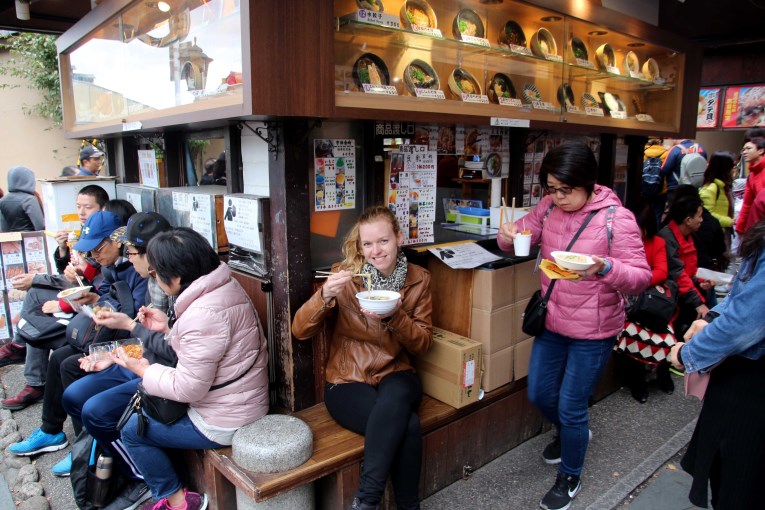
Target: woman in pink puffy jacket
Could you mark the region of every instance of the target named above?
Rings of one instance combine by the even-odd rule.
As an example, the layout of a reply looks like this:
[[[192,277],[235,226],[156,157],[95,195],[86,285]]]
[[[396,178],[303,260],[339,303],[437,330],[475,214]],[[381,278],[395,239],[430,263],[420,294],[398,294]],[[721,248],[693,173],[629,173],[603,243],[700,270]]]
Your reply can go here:
[[[651,278],[651,271],[647,263],[640,230],[632,213],[624,207],[611,189],[596,184],[597,163],[591,150],[583,143],[571,142],[554,147],[544,158],[540,171],[540,181],[547,194],[529,214],[514,224],[506,223],[500,229],[497,242],[502,250],[511,251],[513,238],[520,229],[531,230],[533,245],[540,245],[541,257],[552,261],[551,252],[566,249],[591,212],[595,213],[570,250],[590,256],[595,262],[591,267],[578,273],[580,278],[573,280],[561,280],[556,283],[548,302],[545,329],[534,341],[528,375],[528,397],[557,428],[557,438],[542,452],[545,463],[560,464],[555,483],[539,504],[545,510],[561,510],[567,508],[581,488],[580,477],[589,440],[588,401],[624,325],[625,315],[621,294],[638,294],[647,288]],[[543,297],[551,281],[543,272],[541,279]]]

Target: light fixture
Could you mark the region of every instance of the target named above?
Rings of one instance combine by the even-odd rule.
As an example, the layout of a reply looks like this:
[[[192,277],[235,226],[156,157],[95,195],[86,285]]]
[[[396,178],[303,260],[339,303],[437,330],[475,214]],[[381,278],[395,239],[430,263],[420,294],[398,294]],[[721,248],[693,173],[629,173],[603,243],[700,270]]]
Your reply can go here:
[[[169,12],[171,10],[171,6],[167,2],[161,1],[159,2],[147,2],[144,4],[148,7],[152,8],[156,8],[162,12],[165,13]]]
[[[627,46],[630,47],[641,47],[645,46],[645,43],[639,42],[635,42],[631,43],[628,43]]]
[[[601,36],[606,35],[609,33],[607,31],[601,30],[593,30],[595,31],[590,31],[588,34],[592,36]]]
[[[550,15],[552,16],[546,16],[541,18],[541,21],[550,22],[556,22],[562,20],[562,17],[560,16]]]
[[[31,0],[15,0],[16,16],[19,20],[25,21],[30,20],[30,4]]]

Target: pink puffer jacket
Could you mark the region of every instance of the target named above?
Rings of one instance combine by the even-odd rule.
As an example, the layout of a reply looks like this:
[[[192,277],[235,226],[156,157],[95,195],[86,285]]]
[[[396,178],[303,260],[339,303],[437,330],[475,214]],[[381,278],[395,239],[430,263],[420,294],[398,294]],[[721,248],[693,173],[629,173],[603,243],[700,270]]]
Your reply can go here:
[[[549,302],[546,324],[548,330],[576,339],[602,339],[617,335],[623,329],[625,316],[622,294],[638,294],[648,287],[652,275],[646,257],[640,231],[633,214],[621,205],[617,196],[607,187],[596,185],[593,199],[579,210],[570,213],[554,207],[545,221],[545,215],[552,202],[552,196],[547,196],[526,216],[516,223],[520,229],[530,229],[532,233],[532,245],[541,244],[542,257],[552,261],[551,252],[565,249],[590,212],[595,210],[599,211],[582,233],[570,251],[607,258],[613,268],[604,276],[593,276],[577,281],[561,280],[556,283]],[[612,222],[612,238],[609,252],[606,224],[607,207],[616,206]],[[551,280],[540,270],[543,296]],[[509,251],[513,246],[498,242],[502,250]]]
[[[253,422],[268,413],[269,406],[268,389],[267,346],[261,325],[247,294],[233,278],[227,264],[222,264],[212,272],[198,279],[179,295],[175,304],[177,320],[167,338],[178,355],[177,367],[173,368],[157,364],[150,365],[144,373],[143,384],[150,394],[188,403],[197,414],[191,413],[192,421],[200,417],[205,423],[216,427],[237,428]],[[244,376],[221,389],[210,391],[210,387],[236,379],[243,372]],[[194,423],[201,429],[205,424]]]

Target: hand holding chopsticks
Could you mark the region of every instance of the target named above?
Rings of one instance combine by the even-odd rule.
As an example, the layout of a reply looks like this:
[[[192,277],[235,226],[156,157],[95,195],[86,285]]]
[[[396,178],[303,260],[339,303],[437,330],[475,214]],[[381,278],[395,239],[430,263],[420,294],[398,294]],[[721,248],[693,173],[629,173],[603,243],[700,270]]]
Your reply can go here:
[[[340,274],[336,272],[320,271],[316,270],[318,271],[315,271],[316,275],[316,278],[327,278],[331,276],[331,275],[338,274]],[[351,275],[353,276],[368,277],[372,275],[368,273],[355,273]]]
[[[133,320],[132,318],[131,324],[136,322],[137,321],[141,318],[141,313],[139,312]],[[153,308],[154,304],[152,303],[151,303],[143,308],[148,309]]]

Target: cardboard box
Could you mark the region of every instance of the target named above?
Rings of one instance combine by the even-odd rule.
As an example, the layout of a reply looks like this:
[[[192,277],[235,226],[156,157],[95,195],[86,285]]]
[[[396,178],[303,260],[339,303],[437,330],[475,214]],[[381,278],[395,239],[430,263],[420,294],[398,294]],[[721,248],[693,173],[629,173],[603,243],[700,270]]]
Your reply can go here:
[[[514,367],[514,353],[515,349],[511,346],[494,354],[482,354],[482,367],[483,373],[482,378],[481,387],[486,393],[513,381]]]
[[[515,266],[508,266],[502,268],[490,270],[482,269],[477,269],[473,271],[472,295],[472,306],[477,309],[491,311],[507,306],[515,302],[514,283]]]
[[[480,383],[482,347],[480,343],[469,338],[437,328],[433,328],[433,344],[427,353],[415,359],[415,366],[422,383],[424,393],[453,407],[460,408],[477,401]]]
[[[471,318],[470,337],[483,345],[483,354],[493,354],[505,349],[513,345],[513,323],[515,310],[513,304],[493,311],[487,311],[474,308],[472,310]]]
[[[529,298],[533,295],[535,291],[541,289],[540,276],[539,272],[534,272],[536,260],[532,260],[519,264],[515,265],[515,279],[514,277],[515,286],[514,290],[515,300],[518,301]]]
[[[514,356],[514,380],[518,381],[522,378],[528,376],[529,364],[534,338],[530,338],[514,346],[515,353]]]

